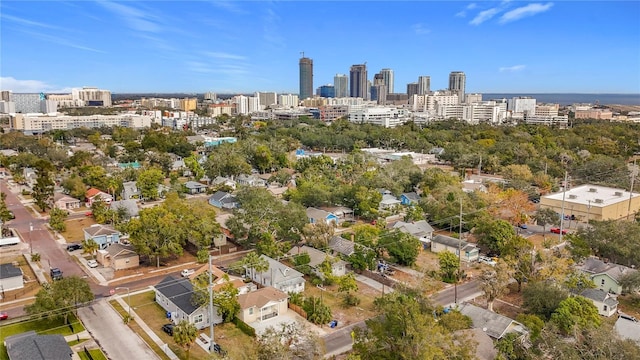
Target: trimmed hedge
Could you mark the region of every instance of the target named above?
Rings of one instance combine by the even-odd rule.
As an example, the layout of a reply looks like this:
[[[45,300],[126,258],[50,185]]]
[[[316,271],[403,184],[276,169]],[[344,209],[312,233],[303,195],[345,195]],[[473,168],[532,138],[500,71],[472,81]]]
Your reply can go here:
[[[250,336],[255,338],[256,334],[255,329],[250,326],[238,318],[234,318],[233,322],[237,327],[239,329],[246,334]]]

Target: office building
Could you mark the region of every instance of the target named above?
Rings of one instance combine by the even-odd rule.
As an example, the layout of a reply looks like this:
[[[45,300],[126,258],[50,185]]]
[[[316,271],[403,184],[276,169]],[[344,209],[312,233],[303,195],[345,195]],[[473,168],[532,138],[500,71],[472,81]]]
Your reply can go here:
[[[180,109],[184,111],[192,111],[196,110],[197,106],[197,98],[185,98],[180,100]]]
[[[303,56],[299,62],[299,82],[300,88],[299,92],[300,98],[304,100],[313,96],[313,60],[309,58]]]
[[[561,215],[564,208],[564,215],[572,217],[579,221],[588,222],[589,220],[604,221],[608,220],[633,219],[633,216],[640,211],[640,194],[636,193],[631,193],[626,190],[587,184],[570,189],[565,192],[559,192],[540,197],[540,209],[549,208]]]
[[[405,109],[386,107],[368,107],[364,108],[360,107],[360,108],[349,109],[349,121],[353,123],[362,124],[370,124],[377,125],[389,128],[390,127],[395,127],[402,124],[408,120],[408,111]]]
[[[526,113],[531,115],[535,114],[536,108],[536,99],[529,97],[514,97],[508,100],[508,110],[512,112],[512,114],[522,115]]]
[[[428,95],[430,92],[430,76],[419,76],[418,81],[418,95]]]
[[[371,100],[377,100],[377,103],[383,105],[386,103],[388,92],[387,86],[385,81],[384,74],[380,73],[374,75],[374,80],[373,85],[371,89]]]
[[[414,95],[418,95],[419,91],[419,83],[415,82],[413,82],[407,84],[407,94],[408,98],[410,98]]]
[[[386,86],[387,92],[388,93],[394,93],[394,73],[392,69],[386,68],[379,71],[382,76],[384,80],[384,85]]]
[[[334,77],[335,97],[338,98],[348,97],[349,95],[348,79],[347,75],[341,74],[336,74]]]
[[[4,90],[0,91],[0,101],[7,101],[5,102],[12,101],[11,95],[12,97],[12,92],[7,90]]]
[[[11,101],[0,101],[0,113],[7,114],[12,114],[16,113],[15,107],[15,103]]]
[[[480,102],[482,102],[482,94],[477,93],[473,93],[471,94],[466,94],[465,97],[465,103],[470,104]]]
[[[204,100],[213,101],[215,102],[217,99],[217,94],[213,92],[206,92],[204,95]]]
[[[299,106],[299,97],[296,95],[290,94],[286,94],[288,95],[279,95],[278,98],[278,104],[282,107],[288,108],[297,107]]]
[[[323,85],[318,88],[317,94],[321,97],[328,98],[332,98],[336,97],[335,94],[335,89],[334,85],[328,84],[327,85]]]
[[[56,113],[58,104],[57,101],[53,100],[48,100],[44,99],[46,100],[40,100],[40,112],[43,113],[47,114]]]
[[[465,91],[466,81],[466,76],[464,72],[458,71],[452,71],[449,76],[449,90],[458,95],[458,100],[460,103],[464,102]]]
[[[370,90],[367,85],[368,82],[367,77],[367,71],[366,64],[359,64],[351,66],[350,71],[350,97],[359,97],[368,100],[368,94]]]
[[[44,99],[44,94],[34,93],[13,93],[12,98],[15,105],[15,111],[18,113],[40,113],[40,101]]]
[[[270,107],[277,104],[277,93],[273,92],[255,92],[255,97],[259,99],[259,102],[261,109],[265,109],[266,107]]]
[[[108,90],[103,90],[93,87],[84,87],[81,89],[76,88],[72,89],[72,95],[73,99],[78,99],[84,102],[83,106],[103,106],[107,107],[112,106],[111,92]]]
[[[132,114],[102,115],[78,116],[71,116],[58,114],[53,116],[49,115],[35,114],[17,114],[11,121],[11,127],[28,135],[39,134],[50,131],[57,130],[66,130],[78,128],[96,128],[116,126],[134,128],[143,128],[150,127],[154,121],[153,116]]]
[[[544,116],[549,116],[553,117],[558,116],[559,110],[559,104],[538,104],[540,105],[536,105],[535,115]]]

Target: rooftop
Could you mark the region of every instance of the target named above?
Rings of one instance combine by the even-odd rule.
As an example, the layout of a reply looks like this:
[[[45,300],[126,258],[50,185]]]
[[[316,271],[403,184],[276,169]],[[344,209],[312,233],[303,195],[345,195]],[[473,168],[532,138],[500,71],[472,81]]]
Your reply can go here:
[[[595,207],[602,207],[621,202],[629,201],[630,197],[635,198],[640,196],[638,193],[631,193],[623,189],[612,188],[608,187],[587,184],[567,190],[566,193],[560,192],[547,195],[542,197],[542,199],[548,199],[562,201],[564,195],[565,201],[576,204],[580,204]]]

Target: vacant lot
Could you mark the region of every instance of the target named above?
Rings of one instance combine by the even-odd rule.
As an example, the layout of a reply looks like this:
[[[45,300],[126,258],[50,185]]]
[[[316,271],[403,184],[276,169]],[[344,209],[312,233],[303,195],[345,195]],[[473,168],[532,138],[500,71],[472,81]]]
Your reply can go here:
[[[85,218],[69,220],[65,221],[66,226],[66,230],[60,234],[66,239],[67,243],[81,242],[84,240],[84,236],[83,229],[88,227],[96,223],[92,217],[85,217]]]
[[[358,283],[358,289],[355,294],[362,301],[358,306],[348,307],[344,306],[342,300],[342,295],[337,293],[337,285],[324,287],[325,291],[311,285],[308,281],[304,293],[305,298],[310,296],[320,297],[332,309],[332,318],[338,321],[339,325],[338,328],[367,319],[376,315],[373,304],[374,299],[382,295],[381,292],[362,283]],[[327,326],[321,326],[328,332],[332,330]]]

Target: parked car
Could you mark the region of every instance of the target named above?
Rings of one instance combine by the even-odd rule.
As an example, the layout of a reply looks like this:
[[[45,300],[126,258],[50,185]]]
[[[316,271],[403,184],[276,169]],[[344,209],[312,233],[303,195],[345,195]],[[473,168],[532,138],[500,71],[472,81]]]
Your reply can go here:
[[[191,275],[195,272],[193,269],[184,269],[183,271],[182,269],[181,276],[183,277],[187,277]]]
[[[518,227],[522,229],[528,229],[528,226],[525,224],[519,224]]]
[[[620,318],[631,321],[636,323],[639,321],[634,317],[623,313],[619,313],[619,318]]]
[[[78,250],[83,248],[82,245],[82,244],[77,243],[67,244],[67,251],[73,251]]]
[[[87,265],[91,268],[95,268],[98,267],[98,262],[96,260],[92,259],[87,261]]]
[[[171,336],[173,336],[174,330],[174,324],[170,323],[169,323],[162,326],[162,331],[166,333]]]
[[[11,220],[15,219],[15,213],[14,215],[13,211],[9,210],[9,219]]]
[[[494,266],[498,263],[495,260],[487,256],[480,256],[478,259],[479,262],[482,263],[492,266]]]
[[[0,320],[7,320],[8,318],[8,313],[6,312],[0,312]]]
[[[552,233],[559,234],[561,233],[560,228],[554,228],[556,227],[550,229],[551,234]],[[562,235],[566,235],[567,234],[567,230],[565,229],[562,230]]]
[[[50,273],[52,280],[59,280],[63,278],[63,272],[58,268],[51,268]]]
[[[85,213],[85,216],[89,217],[93,216],[93,215],[92,211],[89,211]]]

